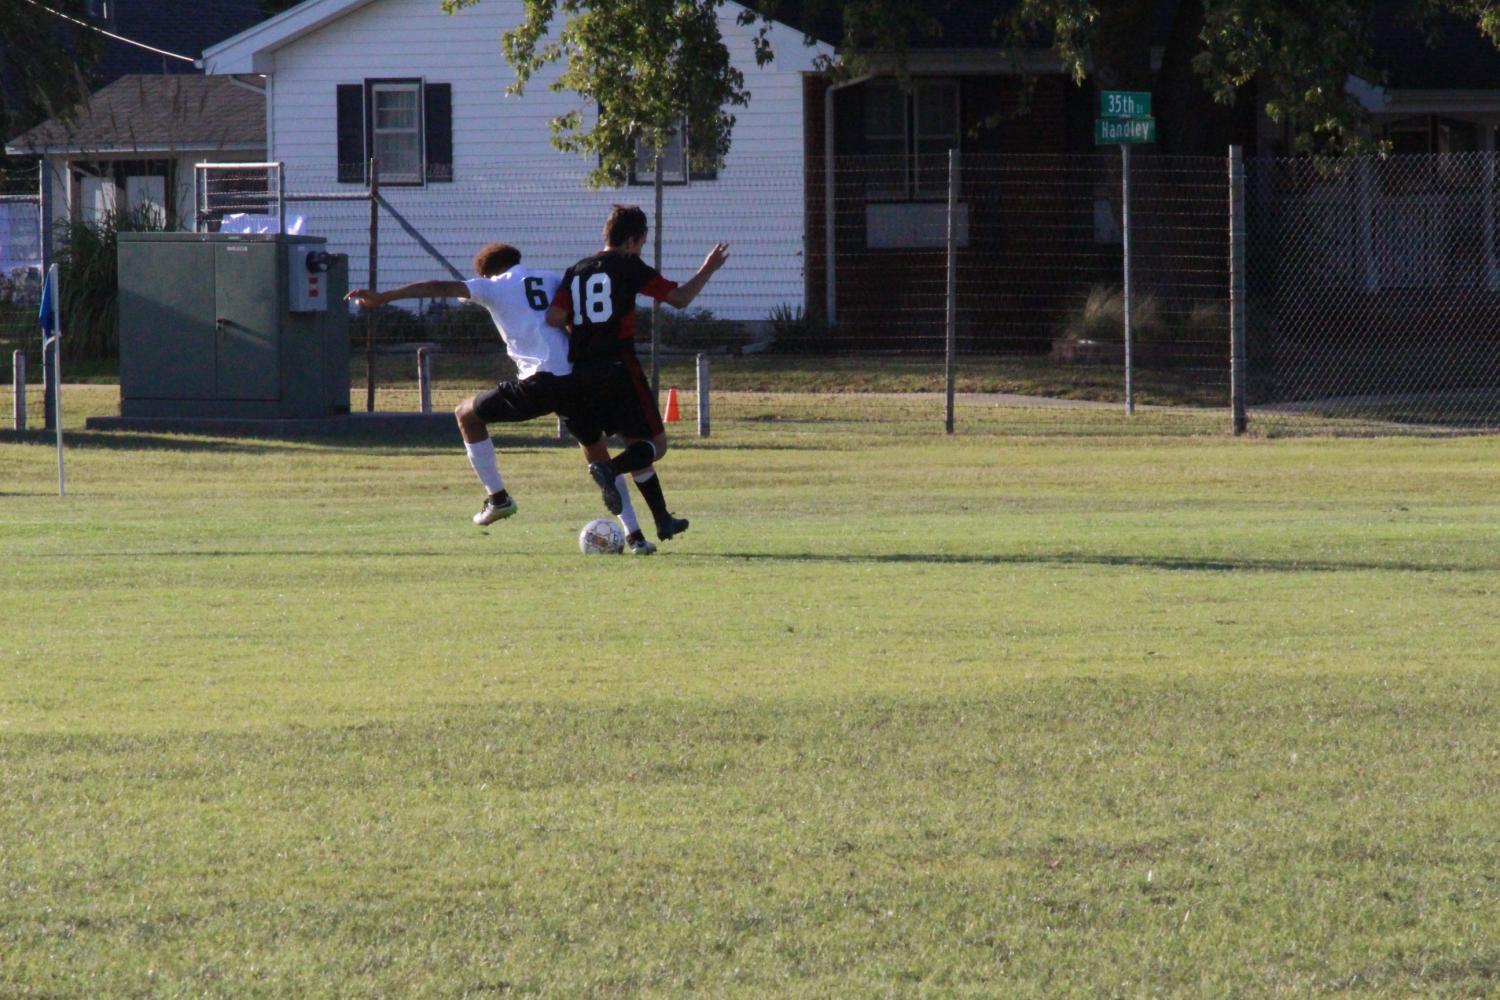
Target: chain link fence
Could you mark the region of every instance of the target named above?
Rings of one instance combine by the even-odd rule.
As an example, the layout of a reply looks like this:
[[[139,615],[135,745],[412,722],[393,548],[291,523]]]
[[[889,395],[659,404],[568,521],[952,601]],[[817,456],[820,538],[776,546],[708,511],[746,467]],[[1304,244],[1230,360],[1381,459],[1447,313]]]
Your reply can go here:
[[[1500,251],[1496,240],[1497,154],[1473,153],[1327,159],[1252,160],[1247,163],[1247,393],[1250,429],[1264,433],[1425,434],[1500,430]]]
[[[0,169],[0,375],[0,427],[12,428],[15,403],[13,358],[18,350],[27,355],[26,381],[35,384],[26,401],[28,421],[38,427],[43,414],[40,388],[41,378],[41,334],[37,319],[41,282],[40,201],[37,170],[24,169]]]
[[[830,170],[797,157],[742,157],[716,179],[666,187],[660,224],[663,273],[684,281],[715,242],[731,243],[731,261],[685,313],[663,308],[657,316],[662,387],[691,390],[697,352],[710,355],[716,419],[764,419],[762,399],[739,396],[740,389],[862,390],[876,387],[943,394],[948,306],[948,157],[841,157]],[[958,391],[1122,402],[1125,382],[1121,157],[1117,153],[1086,156],[962,156],[954,179],[954,341]],[[1227,176],[1220,159],[1137,156],[1132,168],[1133,362],[1137,400],[1146,405],[1227,406]],[[424,279],[468,277],[474,251],[493,240],[514,243],[530,266],[562,269],[599,248],[602,224],[613,202],[640,203],[656,222],[650,185],[589,191],[536,178],[494,177],[414,188],[382,186],[374,232],[377,286],[386,289]],[[429,348],[434,408],[445,407],[512,372],[486,312],[463,303],[414,301],[380,310],[353,319],[355,409],[370,370],[379,408],[414,409],[420,405],[416,349]],[[286,212],[350,259],[351,286],[369,283],[372,227],[369,199],[352,200],[348,187],[304,190],[289,176]],[[643,307],[638,348],[646,360],[652,319]],[[941,420],[941,398],[923,403]]]
[[[496,176],[417,186],[338,184],[330,177],[304,187],[288,172],[283,205],[275,205],[269,180],[222,174],[239,212],[275,214],[349,256],[350,286],[392,287],[426,279],[467,278],[475,250],[496,240],[517,244],[529,265],[560,270],[599,247],[603,220],[614,202],[642,204],[662,238],[664,274],[683,281],[715,242],[729,241],[732,258],[690,310],[641,311],[639,350],[649,365],[649,330],[657,326],[662,391],[677,387],[683,418],[692,419],[697,353],[709,356],[715,421],[840,420],[839,393],[868,392],[859,420],[942,419],[950,332],[956,387],[966,420],[984,428],[993,404],[1087,402],[1125,419],[1124,158],[1115,150],[1091,155],[960,155],[951,173],[947,155],[875,157],[740,156],[715,178],[667,186],[659,220],[649,184],[595,190],[538,176]],[[1246,160],[1244,271],[1247,286],[1245,393],[1253,433],[1439,433],[1500,430],[1500,250],[1496,230],[1497,154]],[[1130,160],[1131,382],[1139,426],[1226,430],[1230,427],[1229,172],[1223,158],[1164,156],[1136,149]],[[418,349],[430,359],[430,406],[440,410],[514,373],[486,312],[458,301],[415,301],[352,317],[352,408],[392,410],[419,410]],[[27,347],[31,382],[41,379],[35,316],[40,256],[35,172],[0,178],[0,276],[0,403],[11,408],[10,352]],[[815,402],[778,399],[778,389],[814,394]]]

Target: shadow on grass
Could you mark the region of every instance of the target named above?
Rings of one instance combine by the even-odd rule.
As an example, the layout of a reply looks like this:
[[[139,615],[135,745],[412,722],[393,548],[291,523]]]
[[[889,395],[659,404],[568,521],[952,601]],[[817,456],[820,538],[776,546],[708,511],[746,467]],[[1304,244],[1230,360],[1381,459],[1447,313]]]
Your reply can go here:
[[[408,433],[387,436],[369,435],[341,435],[270,438],[231,436],[216,437],[176,434],[110,431],[64,431],[64,448],[72,450],[209,452],[222,453],[270,453],[318,449],[334,451],[366,451],[380,449],[410,451],[425,450],[446,452],[463,447],[456,427],[452,432],[418,434]],[[574,442],[524,435],[494,435],[495,447],[502,449],[532,448],[574,448]],[[0,442],[55,446],[55,436],[51,431],[23,432],[0,432]]]
[[[1018,566],[1094,566],[1139,568],[1186,572],[1216,572],[1329,573],[1370,571],[1483,573],[1500,571],[1500,564],[1463,564],[1386,561],[1281,560],[1244,558],[1227,559],[1073,553],[976,555],[932,553],[842,554],[812,553],[755,553],[730,552],[688,556],[703,559],[728,559],[748,561],[867,564],[871,563],[902,564]]]
[[[849,554],[807,553],[800,554],[731,552],[727,553],[669,553],[666,557],[704,563],[728,560],[751,562],[829,564],[921,564],[937,566],[1086,566],[1137,568],[1179,572],[1233,573],[1313,573],[1324,574],[1354,572],[1465,573],[1500,573],[1500,564],[1469,565],[1399,561],[1313,561],[1254,559],[1221,559],[1064,553],[1029,555],[964,555],[929,553]],[[356,550],[334,549],[181,549],[49,552],[48,560],[69,559],[106,560],[113,558],[263,558],[267,557],[363,559],[406,559],[462,556],[461,550]]]

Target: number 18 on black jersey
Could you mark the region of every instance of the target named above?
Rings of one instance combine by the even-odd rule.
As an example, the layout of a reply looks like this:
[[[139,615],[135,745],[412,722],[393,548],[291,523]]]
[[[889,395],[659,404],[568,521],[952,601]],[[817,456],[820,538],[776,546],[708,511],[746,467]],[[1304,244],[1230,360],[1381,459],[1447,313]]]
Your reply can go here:
[[[570,327],[569,360],[575,365],[582,363],[613,363],[634,355],[636,297],[641,294],[662,302],[678,284],[665,279],[636,255],[607,250],[576,263],[566,271],[551,305],[568,310]]]

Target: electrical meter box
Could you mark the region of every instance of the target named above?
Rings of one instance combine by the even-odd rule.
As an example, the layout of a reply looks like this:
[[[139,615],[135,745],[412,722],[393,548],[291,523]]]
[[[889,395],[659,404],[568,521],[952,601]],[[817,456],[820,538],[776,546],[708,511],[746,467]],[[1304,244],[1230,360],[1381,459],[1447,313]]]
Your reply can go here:
[[[120,233],[118,238],[121,417],[155,417],[279,419],[322,418],[349,412],[349,316],[342,300],[347,290],[347,256],[327,253],[325,239],[305,235],[185,233]]]
[[[288,308],[290,312],[322,312],[327,310],[327,275],[332,265],[331,255],[311,244],[292,244],[287,247],[288,275]]]

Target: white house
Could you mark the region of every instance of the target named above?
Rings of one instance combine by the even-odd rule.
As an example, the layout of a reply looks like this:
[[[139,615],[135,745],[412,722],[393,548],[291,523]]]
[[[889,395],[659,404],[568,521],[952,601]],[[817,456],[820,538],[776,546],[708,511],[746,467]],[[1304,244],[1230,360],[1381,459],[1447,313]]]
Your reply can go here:
[[[193,74],[127,74],[98,90],[69,118],[53,118],[6,142],[5,151],[12,156],[40,155],[52,217],[93,224],[108,212],[148,210],[167,228],[193,229],[195,213],[194,164],[206,161],[253,161],[264,157],[265,98],[258,86],[231,78],[209,78]]]
[[[504,94],[514,77],[500,51],[500,36],[522,20],[518,0],[485,0],[450,16],[437,0],[308,0],[203,52],[206,73],[265,79],[267,158],[284,163],[290,210],[306,217],[304,232],[329,237],[331,249],[350,254],[351,281],[362,283],[367,267],[368,211],[361,203],[295,201],[296,194],[364,191],[368,158],[379,159],[381,192],[406,223],[463,273],[476,248],[495,239],[515,243],[533,266],[564,267],[598,248],[602,222],[612,202],[639,203],[653,214],[649,160],[621,187],[590,191],[583,181],[592,164],[550,146],[550,119],[581,104],[576,94],[551,91],[559,66],[533,77],[523,98]],[[722,32],[752,100],[737,110],[731,151],[722,169],[707,177],[689,173],[682,149],[673,146],[664,166],[663,272],[680,280],[691,274],[715,241],[730,241],[732,260],[697,303],[725,318],[762,319],[779,303],[804,303],[804,76],[828,47],[806,44],[802,32],[776,23],[770,31],[776,61],[758,68],[751,47],[756,29],[736,24],[739,7],[730,2],[721,15]],[[446,275],[443,266],[392,220],[382,215],[378,262],[381,286]]]

